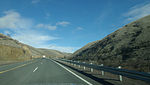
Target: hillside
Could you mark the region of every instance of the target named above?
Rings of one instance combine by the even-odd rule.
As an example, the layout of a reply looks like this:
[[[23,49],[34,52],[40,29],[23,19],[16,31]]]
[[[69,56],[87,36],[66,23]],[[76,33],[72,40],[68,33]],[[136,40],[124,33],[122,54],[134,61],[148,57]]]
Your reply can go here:
[[[92,42],[87,44],[83,47],[80,49],[76,51],[71,55],[69,56],[73,57],[76,56],[81,53],[83,53],[81,52],[87,49],[91,46],[97,43],[99,40]]]
[[[31,46],[18,42],[20,41],[15,40],[10,37],[4,35],[0,33],[0,64],[2,64],[8,62],[21,61],[28,60],[33,58],[42,57],[42,55],[46,55],[48,57],[62,57],[66,56],[66,53],[62,53],[58,51],[54,50],[47,49],[43,49],[35,48]]]
[[[93,62],[99,64],[103,63],[106,66],[111,66],[116,67],[120,65],[124,68],[127,69],[135,70],[140,71],[150,72],[150,37],[149,39],[150,33],[150,15],[145,17],[128,24],[114,32],[110,34],[101,40],[94,42],[92,45],[86,46],[73,53],[72,58],[72,59],[77,60],[89,62]]]
[[[31,52],[28,47],[29,46],[27,46],[23,44],[22,44],[16,40],[14,40],[11,38],[2,34],[0,34],[0,59],[3,60],[11,60],[16,59],[14,60],[19,59],[27,59],[31,57]]]
[[[41,48],[37,48],[38,52],[39,51],[44,55],[51,57],[56,57],[60,58],[71,55],[68,53],[64,53],[56,50],[48,49]]]

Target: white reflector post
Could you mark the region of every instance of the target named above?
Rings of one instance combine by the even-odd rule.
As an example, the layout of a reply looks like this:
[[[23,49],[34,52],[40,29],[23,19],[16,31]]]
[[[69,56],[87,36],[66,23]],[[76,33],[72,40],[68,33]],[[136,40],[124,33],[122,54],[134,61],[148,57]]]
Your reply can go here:
[[[119,79],[122,83],[122,80],[123,82],[122,75],[119,75]],[[118,66],[119,69],[121,69],[121,66]]]

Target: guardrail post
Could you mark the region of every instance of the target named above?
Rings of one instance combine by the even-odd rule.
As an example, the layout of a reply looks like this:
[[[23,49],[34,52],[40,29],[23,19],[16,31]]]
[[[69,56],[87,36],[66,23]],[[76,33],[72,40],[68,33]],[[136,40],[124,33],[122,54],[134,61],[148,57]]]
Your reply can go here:
[[[71,64],[71,59],[69,63]]]
[[[84,71],[86,69],[84,65],[83,69],[84,67]],[[83,63],[85,63],[84,61]]]
[[[93,72],[93,68],[91,68],[91,72]],[[92,64],[91,62],[90,64]]]
[[[80,64],[79,67],[80,69]],[[79,64],[79,61],[78,62]]]
[[[76,64],[73,65],[76,66]],[[74,62],[76,62],[75,60]]]
[[[101,73],[103,77],[104,75],[104,71],[102,69]],[[104,64],[99,65],[102,66],[104,66]]]
[[[72,65],[74,65],[72,60],[71,64],[72,62]]]
[[[122,83],[123,80],[122,75],[119,75],[119,79]],[[121,66],[118,66],[119,69],[121,69]]]

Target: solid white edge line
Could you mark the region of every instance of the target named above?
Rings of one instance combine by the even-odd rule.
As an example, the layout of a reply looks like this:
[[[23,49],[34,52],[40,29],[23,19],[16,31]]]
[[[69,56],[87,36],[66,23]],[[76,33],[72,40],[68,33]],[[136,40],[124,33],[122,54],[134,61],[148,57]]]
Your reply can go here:
[[[32,71],[34,72],[39,68],[37,67]]]
[[[54,62],[69,72],[75,76],[83,81],[89,85],[93,85],[93,84],[84,79],[73,72],[64,66],[57,62],[52,60]]]

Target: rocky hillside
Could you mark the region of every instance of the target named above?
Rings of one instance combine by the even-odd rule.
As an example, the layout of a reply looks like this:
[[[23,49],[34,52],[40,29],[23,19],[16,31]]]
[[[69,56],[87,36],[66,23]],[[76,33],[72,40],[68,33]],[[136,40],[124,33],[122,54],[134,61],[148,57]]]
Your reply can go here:
[[[86,46],[82,48],[77,51],[72,55],[72,59],[77,60],[85,61],[89,62],[93,62],[99,64],[103,63],[104,65],[109,66],[117,67],[117,66],[121,65],[123,68],[128,69],[140,71],[150,72],[150,32],[150,15],[145,17],[128,24],[114,32],[107,36],[101,40],[95,42],[91,45]]]
[[[11,38],[0,33],[0,62],[11,61],[15,61],[26,60],[39,57],[42,57],[42,55],[46,55],[48,57],[62,57],[66,56],[66,53],[62,53],[58,51],[54,50],[47,49],[43,49],[35,48],[25,44],[21,43],[18,41]]]
[[[15,59],[13,60],[20,59],[30,59],[31,57],[31,52],[28,47],[28,46],[25,45],[21,43],[16,40],[14,40],[11,38],[2,34],[0,34],[0,60],[11,60]]]

